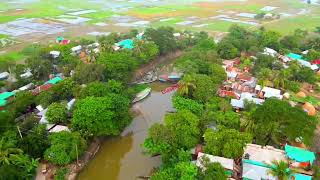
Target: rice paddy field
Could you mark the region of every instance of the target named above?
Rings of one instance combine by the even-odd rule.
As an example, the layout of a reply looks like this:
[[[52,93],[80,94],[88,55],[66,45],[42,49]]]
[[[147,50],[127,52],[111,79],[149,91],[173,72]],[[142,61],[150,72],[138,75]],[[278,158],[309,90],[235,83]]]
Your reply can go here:
[[[121,32],[133,28],[142,29],[148,27],[171,26],[182,30],[207,31],[214,35],[226,32],[232,24],[238,24],[245,27],[254,29],[264,26],[268,29],[276,30],[283,34],[289,34],[298,28],[311,30],[320,25],[320,1],[316,0],[311,0],[311,5],[304,0],[0,0],[0,54],[4,54],[11,50],[13,46],[22,46],[27,43],[49,41],[58,36],[72,37],[77,36],[94,36],[104,34],[111,32]],[[268,18],[255,19],[255,16],[261,13],[268,14]]]

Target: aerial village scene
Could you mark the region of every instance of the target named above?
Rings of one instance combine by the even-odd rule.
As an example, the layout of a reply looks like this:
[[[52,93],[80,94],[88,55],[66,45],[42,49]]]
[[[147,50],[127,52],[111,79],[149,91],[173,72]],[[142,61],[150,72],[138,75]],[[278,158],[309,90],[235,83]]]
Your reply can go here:
[[[0,0],[0,180],[149,180],[320,180],[320,1],[313,0],[69,0]]]

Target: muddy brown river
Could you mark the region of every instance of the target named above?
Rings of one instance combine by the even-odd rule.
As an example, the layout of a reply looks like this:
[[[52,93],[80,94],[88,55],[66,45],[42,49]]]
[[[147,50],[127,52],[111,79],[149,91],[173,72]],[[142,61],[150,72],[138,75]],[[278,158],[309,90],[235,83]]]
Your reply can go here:
[[[147,136],[148,128],[153,124],[157,122],[162,122],[163,119],[166,112],[172,110],[171,98],[174,92],[163,94],[159,91],[169,86],[166,84],[155,83],[151,84],[152,92],[146,99],[133,105],[132,109],[135,113],[135,117],[132,122],[119,137],[108,138],[103,144],[93,160],[88,165],[79,175],[78,180],[131,180],[136,179],[137,176],[148,176],[154,167],[158,167],[161,163],[160,157],[150,157],[143,154],[143,149],[141,146]]]

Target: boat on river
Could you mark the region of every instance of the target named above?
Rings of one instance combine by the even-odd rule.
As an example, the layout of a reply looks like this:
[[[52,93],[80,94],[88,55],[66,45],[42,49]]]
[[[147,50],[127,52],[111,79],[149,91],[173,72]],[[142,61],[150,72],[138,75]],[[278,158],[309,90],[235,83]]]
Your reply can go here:
[[[135,98],[132,102],[133,103],[135,103],[140,101],[147,97],[151,92],[151,88],[149,87],[145,89],[137,94]]]

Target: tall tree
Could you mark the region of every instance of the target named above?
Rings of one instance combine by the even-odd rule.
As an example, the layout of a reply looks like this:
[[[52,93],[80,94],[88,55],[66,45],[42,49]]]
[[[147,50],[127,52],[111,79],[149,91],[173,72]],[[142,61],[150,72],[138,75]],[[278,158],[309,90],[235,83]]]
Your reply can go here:
[[[66,123],[68,122],[67,105],[66,103],[52,103],[48,108],[47,113],[46,111],[46,115],[48,122],[49,122],[53,124]]]
[[[60,165],[65,165],[71,162],[77,158],[77,154],[79,157],[84,151],[86,147],[86,143],[79,133],[75,132],[71,132],[63,131],[58,133],[54,133],[49,136],[50,146],[45,152],[44,155],[45,159],[55,164]]]
[[[302,137],[305,144],[310,145],[313,137],[317,122],[315,118],[306,114],[301,108],[297,107],[291,107],[287,102],[276,99],[267,99],[264,104],[258,107],[252,116],[256,125],[256,129],[255,138],[257,139],[257,143],[263,145],[274,145],[279,143],[281,139],[285,138],[290,141],[294,141],[298,137]]]
[[[110,96],[102,97],[88,97],[84,99],[77,101],[74,109],[72,123],[71,123],[73,128],[87,135],[101,136],[102,135],[119,135],[122,129],[130,122],[131,118],[129,112],[129,102],[128,98],[119,95],[113,94],[108,95]]]
[[[270,174],[278,178],[278,180],[286,180],[290,178],[293,173],[292,172],[289,168],[289,164],[287,162],[283,161],[273,161],[269,173]]]
[[[236,159],[241,157],[243,154],[244,150],[243,150],[246,144],[251,142],[252,138],[250,134],[238,132],[240,131],[233,129],[226,129],[222,128],[221,130],[215,131],[208,129],[205,134],[204,137],[206,143],[205,150],[206,153],[224,157]]]

